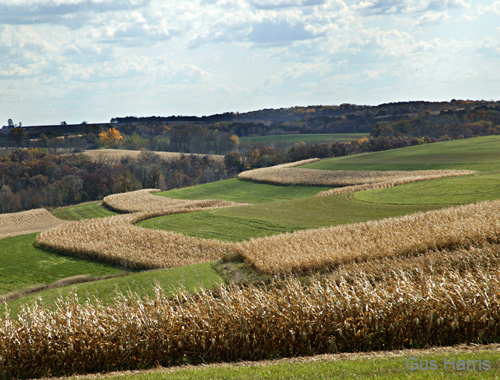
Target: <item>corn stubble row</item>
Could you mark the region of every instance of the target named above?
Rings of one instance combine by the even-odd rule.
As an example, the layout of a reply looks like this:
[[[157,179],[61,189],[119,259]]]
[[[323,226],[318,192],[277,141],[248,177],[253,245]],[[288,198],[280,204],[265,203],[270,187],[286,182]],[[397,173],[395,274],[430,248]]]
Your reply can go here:
[[[61,220],[52,215],[49,211],[43,208],[42,208],[14,213],[0,214],[0,239],[2,238],[38,232],[44,230],[66,223],[66,221]]]
[[[166,207],[158,211],[139,212],[102,218],[71,222],[43,232],[37,236],[36,241],[41,247],[51,250],[66,252],[107,262],[120,265],[126,268],[137,269],[148,269],[176,267],[218,260],[222,255],[231,253],[234,249],[230,244],[214,239],[199,239],[176,233],[142,228],[134,225],[134,223],[157,216],[199,211],[228,207],[231,202],[226,202],[210,200],[194,201],[189,205]]]
[[[262,168],[243,172],[238,175],[239,179],[255,182],[279,185],[329,186],[341,187],[320,193],[319,195],[326,195],[351,192],[377,188],[390,187],[412,182],[471,174],[475,173],[474,171],[464,170],[431,170],[409,171],[366,171],[330,170],[308,169],[298,168],[290,166],[279,165],[274,167]],[[301,165],[308,162],[298,161]]]
[[[77,304],[77,300],[61,301],[56,311],[48,311],[39,306],[22,311],[17,321],[7,318],[0,320],[0,378],[55,376],[113,370],[135,369],[174,364],[247,360],[327,353],[384,350],[454,344],[466,342],[484,343],[498,340],[500,315],[500,249],[498,245],[487,245],[469,250],[435,251],[413,259],[412,263],[390,258],[375,260],[363,267],[350,263],[330,276],[317,279],[305,286],[294,280],[279,280],[265,288],[231,286],[194,295],[180,294],[169,300],[159,289],[155,298],[142,300],[132,295],[124,296],[115,304],[109,307]]]

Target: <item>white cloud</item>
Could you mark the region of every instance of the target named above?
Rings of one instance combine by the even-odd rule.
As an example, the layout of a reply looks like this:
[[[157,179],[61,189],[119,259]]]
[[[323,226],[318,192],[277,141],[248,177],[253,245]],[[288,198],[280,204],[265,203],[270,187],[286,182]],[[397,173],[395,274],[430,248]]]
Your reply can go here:
[[[500,15],[500,1],[496,0],[498,1],[494,1],[491,5],[487,5],[481,4],[477,6],[477,11],[479,15],[490,14]]]
[[[466,8],[470,7],[470,0],[391,0],[362,0],[352,7],[365,15],[386,15],[408,13],[417,13],[429,11],[441,11],[450,8]]]

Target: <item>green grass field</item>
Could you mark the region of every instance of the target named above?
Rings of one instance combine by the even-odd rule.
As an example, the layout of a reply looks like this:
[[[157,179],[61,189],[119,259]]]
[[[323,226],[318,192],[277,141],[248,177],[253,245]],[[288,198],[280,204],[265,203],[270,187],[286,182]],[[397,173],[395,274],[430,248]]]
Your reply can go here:
[[[44,284],[49,284],[65,278],[84,274],[95,277],[125,273],[122,269],[106,264],[89,261],[73,257],[58,254],[45,251],[34,246],[36,233],[13,237],[0,239],[0,295],[4,295],[11,292],[18,291],[37,285]]]
[[[184,267],[161,270],[133,273],[125,276],[90,282],[82,283],[54,289],[47,290],[12,300],[8,302],[11,317],[15,318],[22,305],[33,305],[39,298],[43,298],[43,306],[49,309],[53,308],[60,297],[67,298],[76,293],[80,302],[92,301],[95,296],[105,305],[113,303],[119,293],[126,294],[130,291],[135,293],[142,297],[153,297],[155,286],[159,285],[167,295],[174,294],[184,290],[192,292],[201,288],[209,289],[223,283],[222,279],[213,268],[211,263],[203,263]],[[3,308],[0,307],[0,316],[3,315]]]
[[[102,205],[102,201],[97,201],[93,202],[89,202],[76,205],[69,206],[57,208],[51,211],[53,215],[60,219],[65,220],[80,220],[84,219],[104,217],[108,216],[117,215],[117,213],[108,209]]]
[[[195,186],[158,193],[154,195],[164,196],[169,198],[198,200],[201,199],[216,199],[250,204],[265,203],[280,200],[303,198],[314,196],[320,192],[329,189],[329,187],[289,186],[278,186],[254,183],[242,180],[234,179],[224,180]]]
[[[292,145],[298,142],[304,142],[308,144],[330,143],[338,141],[344,142],[365,137],[369,137],[369,133],[347,133],[343,134],[306,134],[284,135],[274,135],[251,137],[244,137],[240,138],[240,143],[243,144],[260,143],[264,145],[270,145],[278,142],[284,145]]]
[[[445,203],[450,204],[460,204],[473,203],[479,201],[492,200],[500,198],[500,171],[496,172],[482,172],[478,174],[449,178],[445,178],[428,181],[424,181],[386,189],[380,189],[360,192],[353,195],[355,199],[362,201],[379,204],[401,205],[405,204],[438,205]]]
[[[320,358],[313,361],[302,361],[296,362],[290,361],[260,364],[230,365],[203,367],[177,368],[172,371],[150,371],[139,373],[105,377],[109,380],[157,380],[168,379],[175,380],[228,379],[270,379],[274,380],[285,379],[435,379],[498,379],[500,368],[500,354],[490,351],[482,351],[473,353],[418,354],[415,361],[410,354],[393,357],[389,356],[367,357],[330,360]],[[410,369],[415,362],[419,367],[422,360],[422,369],[427,364],[429,369],[434,359],[437,370],[410,370],[407,366],[407,361]],[[469,362],[469,370],[458,370],[459,361]],[[455,358],[455,371],[451,364],[445,365],[445,361],[450,362]],[[487,360],[490,369],[484,368]],[[473,361],[477,361],[473,370]],[[479,367],[479,361],[481,361],[481,371]]]
[[[474,138],[426,144],[378,152],[368,153],[328,159],[302,166],[304,168],[331,170],[418,170],[441,169],[467,169],[481,171],[492,171],[500,169],[500,136],[485,136]]]

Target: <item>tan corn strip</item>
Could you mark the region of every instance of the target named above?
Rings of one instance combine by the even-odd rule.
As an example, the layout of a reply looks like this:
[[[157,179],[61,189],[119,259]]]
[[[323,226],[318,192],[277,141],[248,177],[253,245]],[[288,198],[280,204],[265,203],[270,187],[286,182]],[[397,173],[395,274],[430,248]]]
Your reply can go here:
[[[42,208],[14,213],[0,214],[0,239],[2,238],[27,234],[38,232],[44,230],[66,223],[66,221],[61,220],[52,215],[49,211],[43,208]]]

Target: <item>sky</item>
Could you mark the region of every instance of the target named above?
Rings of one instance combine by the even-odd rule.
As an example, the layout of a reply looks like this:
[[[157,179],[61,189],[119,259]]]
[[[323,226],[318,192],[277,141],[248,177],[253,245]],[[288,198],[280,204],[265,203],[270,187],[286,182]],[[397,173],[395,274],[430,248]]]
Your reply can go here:
[[[9,118],[16,124],[33,125],[91,122],[108,122],[112,117],[133,116],[207,115],[225,112],[244,112],[266,108],[350,103],[364,105],[413,100],[446,101],[453,99],[500,100],[500,1],[441,0],[91,0],[0,0],[0,125],[6,125]]]

